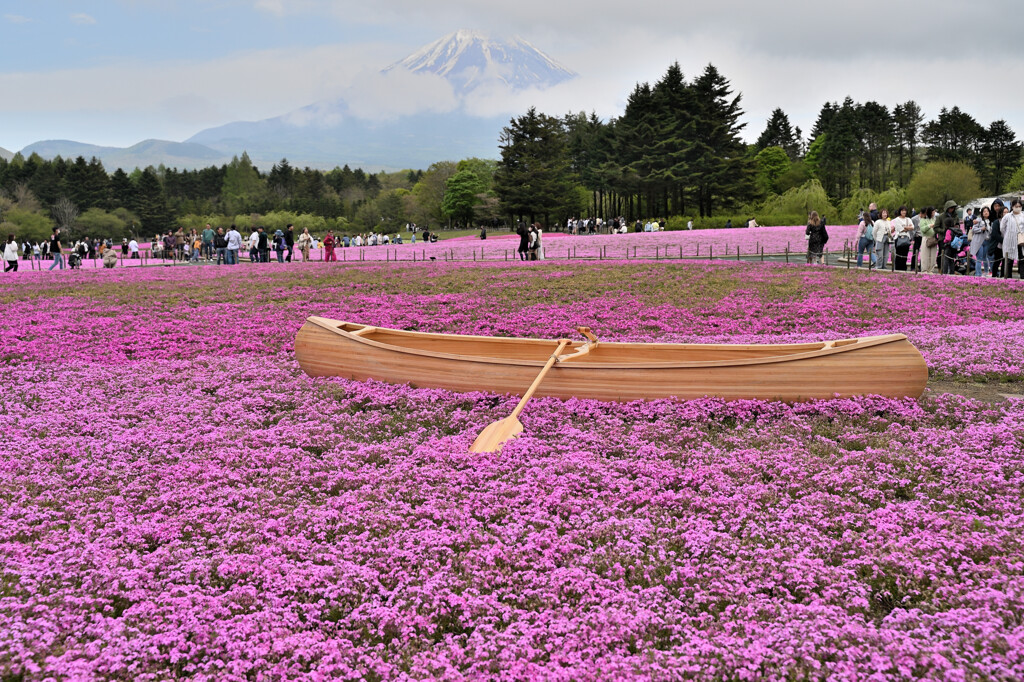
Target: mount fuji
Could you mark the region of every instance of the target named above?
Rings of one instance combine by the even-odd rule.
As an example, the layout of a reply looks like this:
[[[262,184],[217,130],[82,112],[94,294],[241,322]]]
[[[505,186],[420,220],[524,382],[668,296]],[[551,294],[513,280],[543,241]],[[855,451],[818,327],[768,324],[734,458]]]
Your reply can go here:
[[[575,73],[555,61],[526,41],[517,36],[506,42],[492,40],[480,32],[460,30],[424,47],[402,60],[386,68],[384,72],[400,69],[405,69],[412,73],[432,73],[446,78],[458,92],[467,93],[483,85],[501,83],[514,90],[550,87],[577,77]]]
[[[573,79],[577,75],[519,37],[502,42],[475,31],[460,30],[424,47],[350,89],[342,99],[313,104],[275,118],[254,122],[237,122],[202,131],[186,141],[230,155],[245,150],[258,165],[272,164],[286,157],[292,164],[325,167],[347,164],[367,168],[423,168],[436,161],[478,156],[493,159],[497,154],[498,135],[514,111],[501,115],[473,115],[472,105],[481,98],[507,98],[509,94],[533,89],[544,90]]]

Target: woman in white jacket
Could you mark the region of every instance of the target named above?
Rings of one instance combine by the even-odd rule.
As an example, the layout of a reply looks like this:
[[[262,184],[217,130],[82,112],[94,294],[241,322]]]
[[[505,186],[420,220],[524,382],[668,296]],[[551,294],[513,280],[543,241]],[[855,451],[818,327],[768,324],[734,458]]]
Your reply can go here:
[[[874,221],[873,232],[873,237],[875,244],[877,268],[888,268],[889,254],[890,246],[892,242],[892,229],[891,222],[888,217],[888,210],[882,209],[879,218]]]
[[[1011,211],[1005,214],[1001,222],[1001,229],[1003,236],[1004,277],[1011,280],[1013,276],[1013,264],[1016,259],[1018,266],[1019,277],[1024,280],[1024,215],[1022,215],[1022,205],[1020,199],[1014,199],[1011,204]]]
[[[891,222],[891,231],[894,244],[894,270],[906,271],[909,250],[913,242],[914,230],[914,225],[912,221],[907,215],[908,210],[906,206],[901,206],[898,211],[898,217]]]
[[[4,246],[4,251],[3,258],[5,262],[5,267],[4,272],[12,271],[17,273],[18,267],[18,245],[13,234],[9,234],[8,239]]]

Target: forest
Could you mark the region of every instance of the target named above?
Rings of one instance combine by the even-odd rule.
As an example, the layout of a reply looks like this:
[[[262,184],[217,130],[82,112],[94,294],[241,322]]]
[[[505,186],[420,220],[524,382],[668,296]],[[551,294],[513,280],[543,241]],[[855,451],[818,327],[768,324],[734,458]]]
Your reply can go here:
[[[98,159],[0,158],[0,232],[31,240],[42,239],[56,226],[76,237],[122,238],[130,235],[148,238],[173,228],[231,224],[281,227],[290,222],[315,232],[394,232],[410,221],[429,228],[536,221],[555,226],[572,217],[662,218],[674,230],[693,220],[698,228],[744,223],[753,216],[762,224],[801,224],[811,209],[848,222],[871,201],[889,207],[939,205],[950,198],[961,201],[1024,189],[1021,142],[1004,119],[984,125],[957,106],[941,109],[931,121],[913,100],[890,106],[874,101],[824,102],[809,135],[793,125],[781,107],[774,110],[754,143],[744,142],[742,96],[713,64],[689,80],[675,62],[655,84],[637,83],[621,116],[606,121],[582,111],[552,117],[533,108],[510,120],[498,135],[498,159],[439,160],[425,169],[370,173],[344,165],[327,170],[294,167],[284,158],[267,171],[258,170],[244,152],[226,164],[199,169],[153,167],[108,171]]]

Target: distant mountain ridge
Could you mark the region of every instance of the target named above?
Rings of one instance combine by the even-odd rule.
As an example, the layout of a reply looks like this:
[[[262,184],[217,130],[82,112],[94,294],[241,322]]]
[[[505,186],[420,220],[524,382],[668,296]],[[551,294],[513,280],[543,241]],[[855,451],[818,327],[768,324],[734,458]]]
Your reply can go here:
[[[4,148],[0,147],[0,157],[8,161],[12,159],[14,155],[14,153]]]
[[[487,94],[551,88],[578,76],[523,39],[497,40],[475,31],[459,30],[423,47],[381,71],[375,86],[400,90],[384,94],[402,103],[409,97],[409,112],[393,117],[355,112],[346,99],[317,103],[268,119],[248,122],[238,121],[206,129],[183,142],[147,140],[127,148],[105,147],[64,140],[39,141],[21,150],[26,156],[34,151],[47,159],[58,155],[67,158],[96,156],[109,169],[163,164],[170,167],[195,168],[224,163],[245,151],[258,167],[265,169],[285,157],[294,165],[327,168],[348,164],[369,170],[413,168],[425,168],[433,162],[471,157],[496,158],[500,129],[509,122],[509,115],[481,116],[467,112],[466,100],[486,88]],[[455,97],[443,113],[417,102],[402,87],[419,76],[445,79]],[[347,98],[364,105],[363,92],[354,91]],[[394,81],[387,80],[398,72],[408,73]]]

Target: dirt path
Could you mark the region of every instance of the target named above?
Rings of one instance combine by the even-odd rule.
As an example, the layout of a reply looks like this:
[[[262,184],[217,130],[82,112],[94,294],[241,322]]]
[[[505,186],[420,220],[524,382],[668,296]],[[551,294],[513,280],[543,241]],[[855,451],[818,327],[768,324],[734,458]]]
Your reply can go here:
[[[935,393],[952,393],[978,400],[994,403],[1005,402],[1009,397],[1024,398],[1024,382],[994,383],[979,383],[963,381],[957,381],[942,379],[938,380],[933,379],[928,382],[928,391]]]

